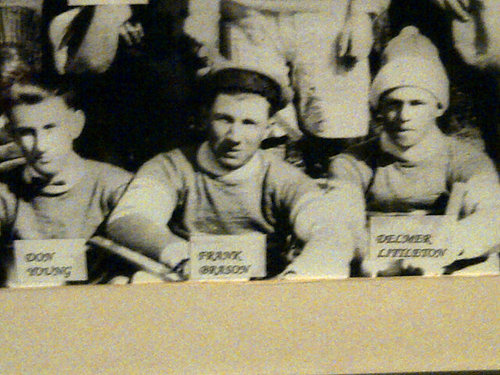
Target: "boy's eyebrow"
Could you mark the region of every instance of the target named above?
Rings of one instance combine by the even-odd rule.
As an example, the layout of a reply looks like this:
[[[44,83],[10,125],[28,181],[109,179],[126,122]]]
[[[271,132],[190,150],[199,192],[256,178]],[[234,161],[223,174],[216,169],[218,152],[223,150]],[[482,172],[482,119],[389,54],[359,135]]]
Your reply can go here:
[[[251,119],[244,119],[243,122],[243,124],[257,124],[257,122],[255,120]]]
[[[383,102],[383,103],[388,104],[393,104],[402,102],[402,100],[396,98],[386,97]]]
[[[12,124],[11,127],[11,129],[15,131],[16,130],[22,130],[31,129],[30,127],[22,126],[20,126]]]
[[[224,113],[215,112],[213,115],[214,118],[219,119],[232,119],[233,117],[231,115]]]
[[[11,131],[13,132],[11,133],[23,133],[34,132],[34,129],[30,127],[21,127],[13,126]]]

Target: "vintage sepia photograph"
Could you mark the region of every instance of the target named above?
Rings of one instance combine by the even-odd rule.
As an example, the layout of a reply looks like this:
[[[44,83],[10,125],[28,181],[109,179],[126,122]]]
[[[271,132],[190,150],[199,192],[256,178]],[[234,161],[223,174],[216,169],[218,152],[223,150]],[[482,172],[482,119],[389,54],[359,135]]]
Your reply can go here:
[[[499,180],[500,8],[497,0],[174,0],[87,2],[60,0],[0,0],[0,286],[9,288],[90,284],[124,284],[186,281],[314,280],[397,276],[500,275],[500,184]]]

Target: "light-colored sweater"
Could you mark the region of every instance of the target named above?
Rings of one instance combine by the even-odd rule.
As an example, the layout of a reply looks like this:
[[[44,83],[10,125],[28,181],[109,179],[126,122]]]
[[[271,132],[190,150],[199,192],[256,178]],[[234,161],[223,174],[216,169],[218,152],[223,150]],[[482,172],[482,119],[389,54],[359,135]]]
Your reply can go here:
[[[267,235],[268,245],[268,276],[273,276],[285,269],[285,246],[287,236],[294,234],[306,244],[300,256],[288,267],[298,274],[322,277],[342,277],[348,275],[348,262],[352,255],[352,235],[338,219],[341,215],[336,208],[334,201],[329,201],[313,180],[294,167],[260,150],[245,166],[226,174],[221,174],[215,166],[211,152],[205,142],[199,149],[179,149],[159,155],[148,162],[141,168],[109,220],[110,227],[121,218],[131,216],[147,218],[151,224],[161,227],[169,226],[172,232],[188,240],[192,233],[225,234],[242,234],[252,232],[259,232]],[[132,233],[137,237],[137,230],[131,227],[121,233],[125,237]],[[176,265],[180,259],[171,259],[170,263]],[[127,238],[114,238],[119,241],[127,243]]]
[[[455,228],[450,228],[456,241],[464,248],[461,258],[473,258],[497,251],[496,247],[500,242],[500,187],[498,175],[492,162],[484,152],[478,150],[472,145],[443,134],[437,129],[418,145],[404,152],[400,152],[383,133],[381,138],[374,138],[339,155],[332,160],[330,167],[330,179],[349,185],[354,192],[361,191],[366,200],[367,211],[390,212],[402,212],[423,211],[430,214],[444,214],[450,194],[455,183],[464,183],[464,193],[461,199],[460,212]]]
[[[351,182],[362,189],[366,196],[368,210],[387,212],[403,212],[421,209],[436,213],[442,213],[454,183],[460,182],[483,186],[486,191],[475,199],[474,208],[489,207],[498,203],[496,193],[498,177],[493,164],[486,154],[478,150],[474,146],[438,132],[408,151],[404,155],[399,153],[385,137],[373,139],[334,158],[330,167],[330,174],[332,178]]]
[[[100,230],[102,225],[111,211],[115,207],[131,178],[131,174],[119,168],[104,163],[76,158],[70,173],[66,174],[68,178],[60,185],[37,186],[35,179],[28,173],[26,168],[18,168],[1,176],[0,191],[0,223],[2,246],[2,268],[11,268],[12,255],[10,246],[13,240],[70,239],[82,238],[87,239]]]

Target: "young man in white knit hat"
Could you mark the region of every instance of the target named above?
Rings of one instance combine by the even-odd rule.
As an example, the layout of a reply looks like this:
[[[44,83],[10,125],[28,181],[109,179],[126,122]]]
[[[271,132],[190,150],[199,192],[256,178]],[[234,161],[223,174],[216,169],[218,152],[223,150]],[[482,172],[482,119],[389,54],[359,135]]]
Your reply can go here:
[[[384,64],[373,81],[370,94],[370,101],[383,125],[383,129],[380,135],[339,155],[332,160],[330,167],[330,179],[343,182],[359,191],[366,199],[367,210],[372,211],[413,213],[415,212],[443,213],[447,200],[455,184],[460,182],[465,184],[465,192],[461,198],[460,214],[462,218],[456,223],[455,237],[462,237],[459,242],[467,244],[461,257],[465,259],[484,258],[499,244],[498,225],[500,221],[500,186],[494,165],[485,153],[464,142],[443,134],[438,126],[437,120],[446,111],[449,101],[449,81],[433,44],[414,27],[407,27],[389,43],[384,53]],[[489,259],[498,262],[498,255],[492,254]]]
[[[141,167],[109,221],[108,234],[116,241],[168,264],[175,269],[189,258],[188,242],[194,234],[225,235],[237,235],[256,233],[267,236],[267,277],[347,277],[354,249],[352,232],[336,218],[344,216],[334,201],[328,200],[313,180],[291,165],[259,148],[270,129],[270,117],[285,104],[281,86],[271,74],[247,67],[225,65],[211,71],[202,81],[204,104],[202,112],[208,132],[207,140],[199,145],[177,149],[156,156]],[[304,245],[301,253],[290,262],[285,250],[288,235],[295,235]]]

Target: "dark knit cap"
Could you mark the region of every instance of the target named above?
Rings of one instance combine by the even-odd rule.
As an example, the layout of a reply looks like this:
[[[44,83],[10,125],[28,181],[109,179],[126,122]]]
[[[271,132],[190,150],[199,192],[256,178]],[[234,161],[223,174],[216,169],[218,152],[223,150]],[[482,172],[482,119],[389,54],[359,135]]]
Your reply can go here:
[[[210,71],[200,79],[200,94],[204,96],[207,101],[214,99],[217,93],[231,92],[252,93],[257,94],[267,99],[271,106],[272,114],[285,107],[287,103],[280,84],[273,78],[263,73],[251,69],[235,67],[226,67],[224,68]]]

